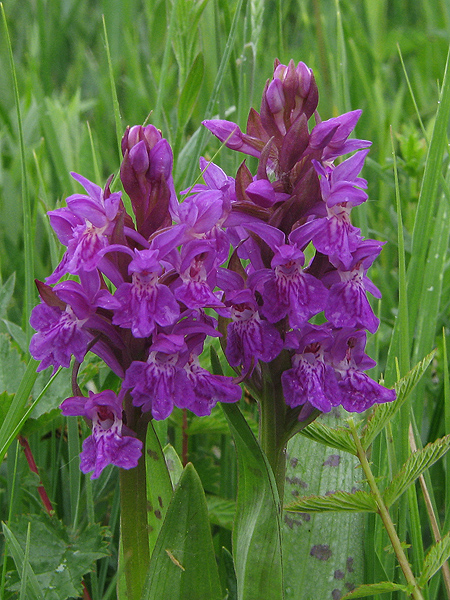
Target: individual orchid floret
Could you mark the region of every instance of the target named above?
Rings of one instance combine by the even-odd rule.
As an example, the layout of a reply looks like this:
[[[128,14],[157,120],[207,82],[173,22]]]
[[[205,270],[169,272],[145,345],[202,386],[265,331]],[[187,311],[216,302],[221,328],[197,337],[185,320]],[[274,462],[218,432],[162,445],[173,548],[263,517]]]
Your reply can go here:
[[[232,378],[219,375],[213,375],[200,366],[198,356],[193,353],[191,353],[187,362],[183,368],[187,375],[190,386],[189,393],[182,397],[178,396],[177,406],[180,408],[187,408],[198,416],[202,416],[209,415],[217,402],[224,402],[229,403],[239,401],[242,395],[242,391],[239,385],[234,382]]]
[[[155,336],[149,351],[147,362],[133,361],[126,372],[123,387],[124,391],[130,388],[134,406],[140,406],[143,412],[151,411],[152,417],[157,420],[162,420],[168,417],[175,406],[190,394],[191,386],[186,372],[181,368],[184,364],[180,364],[180,354],[185,353],[186,346],[184,340],[184,336],[180,334],[160,334]]]
[[[121,192],[110,193],[109,183],[104,190],[80,175],[72,173],[73,178],[79,182],[87,191],[89,195],[75,194],[66,199],[67,207],[49,211],[50,222],[62,244],[67,245],[67,250],[60,264],[52,275],[46,279],[48,283],[54,283],[66,273],[77,274],[83,271],[92,271],[101,265],[102,256],[99,252],[109,245],[111,236],[115,227],[115,221],[121,205]]]
[[[113,297],[119,305],[114,311],[113,324],[126,328],[130,328],[134,337],[143,338],[150,336],[155,330],[157,324],[163,327],[173,325],[179,317],[180,313],[179,305],[172,292],[166,285],[159,283],[159,277],[163,271],[158,258],[158,250],[147,250],[134,250],[134,257],[128,267],[128,271],[132,278],[132,283],[125,282],[118,287]]]
[[[256,289],[260,292],[264,302],[260,312],[272,323],[276,323],[288,315],[290,327],[299,328],[311,317],[324,309],[328,294],[328,291],[320,280],[303,270],[304,260],[304,253],[294,244],[283,244],[277,247],[271,263],[272,269],[264,269],[252,273],[249,277],[248,284],[252,289]]]
[[[319,123],[311,130],[310,145],[312,149],[322,149],[321,160],[325,163],[330,163],[336,158],[345,154],[370,146],[371,142],[366,140],[348,139],[361,115],[362,110],[355,110]]]
[[[196,309],[208,307],[220,307],[224,305],[213,291],[215,286],[216,278],[216,255],[215,250],[211,242],[207,240],[198,240],[184,244],[181,255],[180,275],[180,279],[174,290],[174,294],[177,300],[183,303],[187,308]]]
[[[250,289],[241,289],[227,293],[226,305],[230,306],[232,322],[227,325],[227,338],[225,354],[230,365],[236,367],[242,365],[243,370],[242,375],[248,375],[252,372],[258,361],[269,362],[275,359],[284,347],[280,334],[274,325],[264,320],[259,316],[258,307],[253,294]]]
[[[88,273],[82,276],[83,285],[71,280],[59,283],[53,288],[41,282],[36,282],[42,301],[31,313],[30,324],[37,332],[32,338],[30,344],[30,352],[35,359],[41,361],[38,372],[52,365],[55,372],[59,366],[69,368],[72,354],[78,362],[82,362],[90,344],[95,338],[99,338],[91,348],[92,352],[101,357],[119,377],[123,375],[123,370],[118,361],[115,350],[122,350],[124,346],[123,341],[109,322],[96,313],[97,306],[109,309],[116,304],[109,292],[99,288],[99,279],[97,273]]]
[[[348,269],[353,259],[353,254],[357,249],[362,240],[360,229],[352,225],[350,218],[351,206],[343,204],[337,204],[330,208],[326,207],[327,216],[312,219],[294,230],[289,236],[289,241],[296,244],[300,247],[305,247],[311,240],[316,250],[329,257],[330,262],[335,266],[343,265]]]
[[[324,359],[325,350],[329,349],[333,342],[333,337],[327,325],[319,326],[308,324],[300,331],[295,331],[287,334],[285,348],[294,349],[295,353],[292,357],[292,368],[283,372],[281,378],[285,402],[292,408],[308,404],[323,412],[329,412],[333,406],[340,402],[341,395],[334,369]]]
[[[325,311],[325,317],[336,327],[361,327],[367,329],[370,333],[375,333],[379,325],[379,320],[374,314],[367,297],[367,290],[377,298],[381,298],[381,294],[377,287],[369,280],[366,274],[368,269],[381,251],[383,244],[374,240],[363,240],[358,248],[353,254],[353,261],[348,269],[339,268],[323,278],[325,284],[330,284],[333,280],[337,281],[331,285]]]
[[[152,125],[136,126],[127,129],[122,140],[122,147],[123,159],[120,171],[120,175],[124,188],[131,200],[136,219],[137,229],[144,237],[148,237],[157,230],[171,225],[171,211],[176,213],[177,203],[172,177],[173,158],[172,151],[166,139],[162,138],[161,132]]]
[[[249,155],[259,158],[265,143],[258,139],[254,138],[250,135],[244,134],[236,124],[226,120],[215,119],[211,120],[205,120],[201,122],[207,129],[229,148],[233,150],[242,152]]]
[[[335,342],[329,353],[328,360],[332,363],[338,378],[338,384],[341,395],[340,404],[349,412],[363,412],[376,403],[393,402],[396,397],[395,390],[388,389],[372,380],[364,371],[373,367],[377,363],[365,354],[364,349],[366,341],[366,331],[349,328],[344,328],[336,332]]]
[[[80,468],[83,473],[93,472],[90,479],[98,478],[105,467],[110,464],[126,469],[135,468],[142,453],[143,444],[140,440],[130,435],[124,435],[124,433],[133,433],[122,424],[122,402],[112,390],[105,390],[96,394],[89,391],[89,398],[78,396],[68,398],[60,405],[64,416],[82,416],[92,421],[92,434],[83,441],[83,449],[80,455]]]

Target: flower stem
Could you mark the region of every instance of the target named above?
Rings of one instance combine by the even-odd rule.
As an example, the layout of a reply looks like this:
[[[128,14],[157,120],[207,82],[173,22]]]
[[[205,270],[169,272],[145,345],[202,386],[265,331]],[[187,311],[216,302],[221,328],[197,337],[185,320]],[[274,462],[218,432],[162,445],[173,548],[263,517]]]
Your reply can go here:
[[[146,577],[150,558],[148,536],[146,482],[145,459],[143,454],[135,468],[128,470],[120,469],[121,519],[121,532],[125,565],[125,572],[128,600],[139,600]]]
[[[378,508],[378,513],[382,520],[389,537],[398,561],[408,584],[411,589],[411,595],[414,600],[424,600],[423,596],[414,576],[398,535],[380,491],[377,485],[356,429],[353,419],[349,419],[350,430],[356,445],[359,460],[363,469],[370,488],[375,497]]]
[[[261,399],[260,410],[260,430],[259,434],[261,446],[271,466],[275,479],[281,504],[283,502],[286,467],[286,446],[284,429],[286,408],[280,384],[279,389],[269,379],[266,383],[264,393]]]

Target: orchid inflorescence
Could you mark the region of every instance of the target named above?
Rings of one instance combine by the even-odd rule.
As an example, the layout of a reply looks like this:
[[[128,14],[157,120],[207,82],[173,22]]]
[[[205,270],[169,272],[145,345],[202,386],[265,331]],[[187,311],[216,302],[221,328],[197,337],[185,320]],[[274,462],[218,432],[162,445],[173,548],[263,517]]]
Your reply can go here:
[[[214,163],[199,159],[204,181],[183,192],[179,203],[172,178],[173,156],[169,143],[153,125],[128,127],[122,141],[121,182],[131,201],[133,216],[127,213],[120,192],[111,192],[111,177],[103,189],[78,174],[71,174],[87,193],[68,196],[67,206],[49,212],[50,222],[61,243],[67,248],[61,261],[45,282],[36,282],[42,302],[32,311],[31,324],[37,331],[29,346],[41,369],[69,367],[73,355],[79,367],[89,350],[100,357],[122,381],[118,395],[110,390],[67,398],[60,406],[64,415],[82,415],[92,422],[92,434],[84,441],[80,470],[97,478],[108,463],[128,469],[136,466],[142,450],[142,423],[168,418],[175,406],[202,416],[209,414],[217,402],[238,402],[241,397],[241,381],[258,400],[267,390],[267,382],[284,396],[285,423],[303,422],[340,404],[348,411],[362,412],[374,404],[395,400],[395,393],[374,382],[365,372],[376,364],[365,354],[366,330],[374,334],[380,324],[367,299],[367,292],[380,299],[380,292],[366,275],[384,243],[364,238],[350,220],[351,209],[367,200],[367,181],[359,176],[371,142],[349,138],[360,116],[359,109],[322,122],[317,112],[318,92],[313,73],[304,63],[283,65],[276,61],[272,80],[266,84],[259,113],[251,108],[245,134],[232,122],[212,119],[202,123],[227,147],[259,159],[255,176],[243,161],[233,179]],[[236,370],[236,378],[208,373],[198,362],[208,336],[219,337],[229,364]],[[351,152],[352,156],[335,165],[334,160]]]

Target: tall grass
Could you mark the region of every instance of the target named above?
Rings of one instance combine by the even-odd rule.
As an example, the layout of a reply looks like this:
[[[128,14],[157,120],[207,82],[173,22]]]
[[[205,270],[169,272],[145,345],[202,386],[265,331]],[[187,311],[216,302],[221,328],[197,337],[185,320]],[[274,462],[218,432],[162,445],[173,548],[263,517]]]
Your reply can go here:
[[[109,468],[93,483],[81,476],[76,462],[80,444],[78,423],[61,418],[56,406],[71,392],[68,374],[60,374],[28,415],[29,394],[35,400],[50,378],[49,372],[35,378],[33,364],[23,346],[31,307],[38,299],[30,284],[33,278],[44,279],[56,264],[59,251],[44,215],[77,189],[68,171],[77,171],[101,185],[119,167],[118,140],[126,126],[151,121],[175,147],[175,179],[179,190],[190,185],[198,174],[198,156],[212,157],[219,145],[200,128],[202,119],[217,116],[237,121],[243,129],[250,104],[258,108],[258,100],[276,56],[283,62],[304,60],[314,71],[321,93],[318,111],[324,119],[355,108],[363,109],[356,136],[374,141],[364,176],[369,180],[369,202],[361,208],[358,223],[366,236],[388,241],[370,276],[382,292],[380,331],[369,340],[368,352],[378,360],[377,372],[389,385],[437,345],[433,367],[391,428],[395,439],[379,438],[372,451],[373,466],[380,477],[409,455],[408,426],[412,421],[418,447],[449,432],[449,388],[446,343],[449,333],[450,278],[448,252],[450,226],[448,156],[449,79],[443,80],[450,37],[450,10],[445,0],[364,0],[267,1],[259,0],[116,0],[92,3],[87,0],[24,0],[3,4],[12,47],[13,69],[4,24],[0,38],[0,384],[0,439],[7,454],[0,468],[0,517],[7,525],[0,543],[11,548],[1,576],[0,597],[18,597],[7,591],[7,572],[24,573],[17,594],[31,598],[38,594],[33,573],[25,568],[33,532],[25,532],[25,555],[14,563],[15,542],[8,525],[40,511],[36,479],[30,475],[24,456],[11,441],[19,430],[27,437],[57,516],[73,531],[89,522],[109,526],[111,555],[100,558],[86,580],[93,600],[100,600],[111,587],[118,550],[117,472]],[[190,454],[207,493],[231,501],[213,514],[215,548],[230,547],[229,525],[236,480],[233,450],[224,420],[217,416],[200,424],[191,416]],[[397,509],[400,532],[412,545],[411,562],[418,562],[432,539],[421,491],[413,489]],[[396,576],[392,557],[385,552],[385,534],[369,520],[365,576],[368,582]],[[435,465],[426,480],[443,532],[450,527],[447,505],[450,487],[449,461]],[[110,375],[94,360],[82,368],[82,389],[100,387]],[[168,428],[170,441],[180,448],[181,415],[174,413]],[[223,150],[214,160],[232,175],[239,158]],[[439,574],[426,592],[430,600],[444,597]],[[222,558],[221,577],[226,580],[226,561]],[[16,288],[6,285],[15,272]]]

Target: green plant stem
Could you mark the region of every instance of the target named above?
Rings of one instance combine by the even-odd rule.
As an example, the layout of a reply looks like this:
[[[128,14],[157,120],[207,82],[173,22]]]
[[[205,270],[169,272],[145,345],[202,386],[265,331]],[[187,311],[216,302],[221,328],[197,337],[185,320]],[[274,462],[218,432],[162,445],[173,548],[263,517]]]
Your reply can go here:
[[[135,468],[128,470],[120,469],[121,520],[121,532],[125,565],[125,572],[128,600],[139,600],[147,573],[150,558],[148,536],[147,506],[145,470],[145,461],[143,455]]]
[[[271,467],[275,478],[280,500],[283,501],[286,467],[286,446],[284,430],[286,406],[283,396],[281,386],[281,381],[279,386],[275,385],[272,380],[268,377],[265,387],[260,407],[260,443]]]
[[[388,510],[377,485],[369,463],[352,419],[350,419],[349,424],[351,432],[357,448],[358,457],[368,482],[370,488],[375,497],[378,508],[378,513],[382,520],[389,537],[398,561],[400,565],[406,580],[411,589],[411,595],[414,600],[424,600],[423,596],[414,576],[391,518]]]

